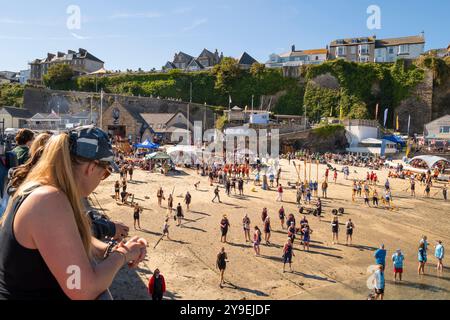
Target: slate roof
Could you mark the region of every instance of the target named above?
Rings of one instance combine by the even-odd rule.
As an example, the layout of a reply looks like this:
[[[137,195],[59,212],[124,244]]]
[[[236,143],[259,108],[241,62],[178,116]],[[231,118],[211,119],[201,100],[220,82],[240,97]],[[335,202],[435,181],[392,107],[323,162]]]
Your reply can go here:
[[[5,106],[7,107],[3,107],[4,110],[9,113],[12,117],[17,118],[28,119],[32,117],[33,116],[29,110],[27,109],[11,107]]]
[[[204,69],[204,66],[196,59],[192,59],[188,66],[188,68],[192,66],[195,66],[199,68],[200,69]]]
[[[395,46],[407,44],[423,44],[425,43],[425,39],[423,37],[419,36],[409,36],[407,37],[393,38],[376,40],[376,48],[380,48],[388,46]]]
[[[180,51],[175,57],[173,63],[188,63],[195,58],[185,53]]]
[[[330,44],[331,47],[340,46],[355,45],[372,43],[376,42],[374,37],[356,37],[354,38],[340,39],[332,41]],[[344,43],[339,43],[339,41],[341,41]],[[352,42],[354,41],[359,41],[357,42]]]
[[[240,58],[238,63],[241,65],[252,65],[257,62],[254,58],[249,55],[248,53],[244,52]]]

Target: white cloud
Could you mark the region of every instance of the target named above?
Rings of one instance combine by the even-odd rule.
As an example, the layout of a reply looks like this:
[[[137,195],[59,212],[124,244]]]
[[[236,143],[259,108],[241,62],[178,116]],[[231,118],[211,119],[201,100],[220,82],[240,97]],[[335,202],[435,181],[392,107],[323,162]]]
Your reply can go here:
[[[194,21],[191,25],[182,29],[183,33],[184,32],[190,31],[202,25],[207,23],[208,21],[208,19],[204,18],[202,19],[198,19]]]

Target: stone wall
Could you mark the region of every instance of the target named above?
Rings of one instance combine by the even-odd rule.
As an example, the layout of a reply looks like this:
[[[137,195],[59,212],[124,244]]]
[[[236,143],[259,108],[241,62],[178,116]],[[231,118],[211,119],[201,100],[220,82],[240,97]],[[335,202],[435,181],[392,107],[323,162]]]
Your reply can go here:
[[[93,118],[94,122],[98,121],[100,109],[100,93],[95,93],[51,90],[40,88],[30,88],[25,88],[24,97],[24,108],[29,109],[32,114],[41,113],[49,113],[53,110],[58,113],[58,105],[60,113],[76,113],[84,111],[90,111],[92,103]],[[109,94],[104,93],[103,108],[104,113],[116,100],[125,107],[129,106],[141,110],[141,113],[174,113],[181,111],[187,114],[188,103],[147,97],[140,97]],[[216,115],[210,106],[206,106],[197,104],[190,104],[190,119],[192,122],[197,121],[203,121],[206,128],[210,128],[214,127]]]

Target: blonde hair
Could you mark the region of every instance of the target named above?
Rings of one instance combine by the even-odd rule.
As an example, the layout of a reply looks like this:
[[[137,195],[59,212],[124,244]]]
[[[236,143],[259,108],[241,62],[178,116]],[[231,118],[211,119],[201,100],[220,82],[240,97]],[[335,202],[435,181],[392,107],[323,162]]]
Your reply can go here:
[[[34,140],[30,147],[29,153],[33,156],[40,147],[44,147],[52,135],[48,133],[45,132],[38,135],[37,136]]]
[[[30,187],[38,184],[52,186],[63,192],[67,197],[71,205],[78,230],[87,254],[91,258],[91,228],[90,221],[85,213],[81,198],[74,176],[75,166],[84,161],[71,155],[69,145],[69,137],[66,133],[50,137],[43,151],[41,158],[31,170],[9,203],[3,218],[10,212],[11,206],[16,198],[25,194]]]

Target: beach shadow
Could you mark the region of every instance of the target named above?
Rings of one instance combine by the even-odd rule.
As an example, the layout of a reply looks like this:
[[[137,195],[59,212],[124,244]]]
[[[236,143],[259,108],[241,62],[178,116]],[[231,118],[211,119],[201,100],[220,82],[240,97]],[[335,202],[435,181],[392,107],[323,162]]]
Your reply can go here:
[[[356,245],[352,244],[354,245],[350,245],[347,247],[358,249],[361,251],[365,250],[370,251],[375,251],[379,248],[369,246],[361,245]]]
[[[227,244],[234,247],[247,248],[251,248],[254,246],[247,244],[239,244],[235,243],[227,242]]]
[[[336,283],[336,281],[328,279],[328,278],[323,277],[316,275],[311,275],[303,273],[303,272],[294,271],[290,273],[301,276],[307,279],[311,279],[316,280],[329,282],[334,283]]]
[[[182,297],[175,292],[167,291],[166,291],[164,295],[163,300],[170,300],[172,301],[181,299]]]
[[[342,251],[342,250],[335,248],[331,247],[327,247],[323,246],[310,244],[309,246],[310,248],[319,249],[325,250],[338,251]]]
[[[443,292],[447,293],[450,292],[450,291],[444,288],[431,285],[427,284],[410,282],[408,281],[404,281],[395,283],[394,281],[389,280],[385,282],[387,282],[394,285],[406,287],[423,290],[434,292]]]
[[[275,261],[279,262],[283,262],[283,258],[281,256],[279,257],[270,256],[264,255],[260,255],[260,257],[266,259]]]
[[[180,240],[174,240],[172,239],[167,241],[180,244],[184,245],[188,245],[191,244],[191,243]]]
[[[246,288],[235,285],[232,283],[225,281],[225,285],[224,288],[229,288],[237,290],[243,292],[253,294],[259,297],[269,297],[269,295],[262,291],[257,290],[253,289]]]
[[[187,229],[201,232],[206,233],[207,231],[203,229],[194,227],[190,227],[182,225],[181,228],[183,229]]]
[[[160,237],[164,234],[157,232],[153,232],[146,229],[140,229],[142,230],[138,230],[138,231],[149,234],[156,236],[158,236]]]
[[[306,253],[314,254],[317,255],[317,254],[320,255],[327,256],[325,257],[330,257],[338,259],[343,259],[343,257],[341,256],[331,254],[322,252],[314,251],[313,251],[309,250],[311,251],[306,251]]]
[[[211,216],[210,214],[205,213],[197,211],[188,211],[188,213],[199,214],[197,215]]]
[[[143,181],[139,181],[134,180],[126,182],[129,184],[139,185],[141,184],[145,184],[147,183]]]

